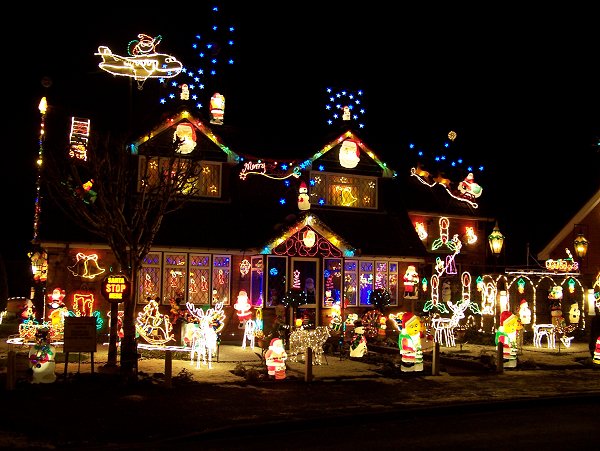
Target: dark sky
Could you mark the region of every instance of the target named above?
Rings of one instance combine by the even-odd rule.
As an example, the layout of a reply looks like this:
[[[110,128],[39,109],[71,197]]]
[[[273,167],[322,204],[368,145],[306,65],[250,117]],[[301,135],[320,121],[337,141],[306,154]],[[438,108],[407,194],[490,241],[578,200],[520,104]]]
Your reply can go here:
[[[579,5],[577,10],[526,11],[505,5],[465,10],[453,6],[404,8],[395,2],[366,2],[358,8],[351,2],[278,2],[271,6],[263,2],[240,2],[216,13],[209,6],[221,3],[199,1],[185,7],[153,9],[119,8],[118,13],[86,12],[53,6],[52,22],[45,11],[28,10],[19,35],[9,42],[11,57],[4,84],[9,100],[4,135],[9,138],[3,154],[9,159],[3,184],[5,234],[0,249],[7,260],[24,256],[33,232],[33,214],[40,117],[37,108],[41,96],[46,95],[54,113],[92,118],[92,125],[143,118],[149,112],[168,108],[157,101],[166,90],[155,80],[146,80],[142,90],[129,90],[128,80],[98,70],[97,46],[106,45],[115,53],[126,54],[127,43],[141,33],[163,37],[157,50],[175,55],[189,68],[202,67],[191,44],[213,41],[223,45],[219,55],[235,58],[234,66],[219,66],[219,77],[205,77],[205,94],[218,90],[226,95],[225,124],[250,130],[247,147],[234,151],[259,154],[263,151],[293,157],[313,155],[324,143],[332,128],[326,125],[325,87],[364,91],[365,127],[360,136],[391,168],[411,167],[417,155],[408,146],[413,143],[429,157],[441,155],[450,129],[458,133],[448,152],[448,161],[460,157],[485,169],[476,178],[485,189],[480,201],[494,203],[500,228],[507,238],[507,252],[524,265],[528,241],[533,254],[540,251],[600,186],[600,156],[597,145],[600,125],[597,27],[591,21],[595,14]],[[234,26],[234,47],[228,47],[221,34],[210,30],[213,25]],[[53,81],[50,87],[42,87],[43,76]]]

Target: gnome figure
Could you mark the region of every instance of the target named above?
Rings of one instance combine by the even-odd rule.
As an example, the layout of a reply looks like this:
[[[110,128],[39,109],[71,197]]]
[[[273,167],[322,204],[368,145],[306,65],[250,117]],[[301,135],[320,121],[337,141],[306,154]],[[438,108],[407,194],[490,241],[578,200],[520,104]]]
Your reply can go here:
[[[496,333],[495,344],[502,343],[503,349],[503,364],[504,368],[515,368],[517,365],[517,350],[516,333],[518,325],[518,320],[516,316],[509,311],[503,311],[500,316],[500,322],[501,324]]]
[[[398,343],[401,355],[401,370],[405,372],[423,371],[423,356],[421,342],[421,322],[418,316],[411,312],[405,312],[402,316],[402,329],[398,339]]]

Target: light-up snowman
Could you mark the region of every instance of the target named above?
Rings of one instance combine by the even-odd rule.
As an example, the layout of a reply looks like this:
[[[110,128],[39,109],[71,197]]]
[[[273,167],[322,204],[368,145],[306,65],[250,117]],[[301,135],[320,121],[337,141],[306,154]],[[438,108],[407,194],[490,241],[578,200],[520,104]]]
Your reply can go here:
[[[31,382],[34,383],[52,383],[56,381],[55,366],[55,348],[51,345],[49,337],[49,330],[45,329],[39,329],[36,334],[36,344],[30,348],[29,355],[29,361],[33,374]]]

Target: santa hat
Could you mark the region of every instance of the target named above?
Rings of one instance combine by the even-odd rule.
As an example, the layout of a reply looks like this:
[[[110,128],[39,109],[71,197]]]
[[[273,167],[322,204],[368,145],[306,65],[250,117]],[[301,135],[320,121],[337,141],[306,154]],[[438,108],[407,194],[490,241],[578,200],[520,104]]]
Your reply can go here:
[[[409,322],[410,322],[417,318],[416,317],[413,312],[404,312],[402,316],[402,324],[405,328]]]
[[[520,304],[521,305],[527,304],[527,300],[525,299],[521,299]]]
[[[516,319],[516,316],[512,313],[509,311],[503,311],[500,316],[500,323],[503,325],[512,320]]]
[[[301,181],[299,191],[302,192],[307,192],[307,186],[305,182],[303,181]]]
[[[270,349],[277,349],[283,347],[281,339],[277,338],[273,338],[270,342],[269,350]]]

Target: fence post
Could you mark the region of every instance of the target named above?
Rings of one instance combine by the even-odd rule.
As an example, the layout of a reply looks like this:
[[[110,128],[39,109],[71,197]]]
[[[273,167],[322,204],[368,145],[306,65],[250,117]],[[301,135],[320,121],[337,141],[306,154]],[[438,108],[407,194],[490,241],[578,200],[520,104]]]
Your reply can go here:
[[[312,374],[312,357],[313,351],[311,347],[307,347],[305,355],[305,382],[311,382],[313,377]]]
[[[500,340],[497,345],[496,354],[496,372],[500,374],[504,372],[503,363],[503,344]]]
[[[440,372],[439,367],[439,361],[440,355],[439,357],[440,346],[439,342],[435,342],[434,344],[432,360],[432,375],[435,376],[439,376]]]
[[[6,388],[8,390],[14,390],[16,383],[16,351],[9,350],[7,356],[7,365]]]
[[[167,388],[171,388],[172,386],[172,351],[170,350],[166,350],[165,353],[165,387]]]

